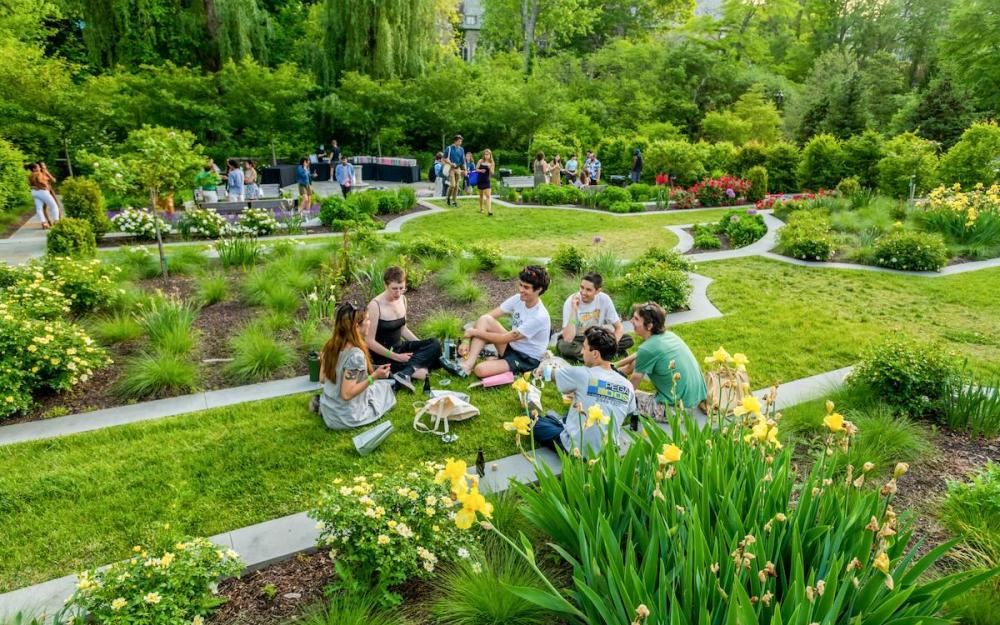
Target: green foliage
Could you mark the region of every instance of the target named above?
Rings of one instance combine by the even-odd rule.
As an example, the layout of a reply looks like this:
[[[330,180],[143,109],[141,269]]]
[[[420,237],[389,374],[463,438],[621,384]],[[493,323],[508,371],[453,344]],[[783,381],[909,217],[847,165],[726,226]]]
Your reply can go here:
[[[911,133],[904,133],[888,141],[885,146],[885,155],[877,164],[879,187],[882,192],[893,197],[904,198],[909,196],[911,179],[915,188],[915,194],[919,196],[931,189],[936,180],[937,161],[936,148],[933,142]]]
[[[174,275],[191,275],[201,270],[208,264],[209,260],[202,246],[183,246],[181,247],[173,248],[167,256],[167,262],[170,273]]]
[[[299,618],[294,621],[300,625],[406,625],[408,622],[398,610],[387,609],[381,606],[377,597],[370,595],[342,594],[338,593],[333,596],[326,605],[319,605],[309,609]]]
[[[502,253],[499,247],[487,244],[478,244],[470,247],[468,251],[477,262],[480,269],[486,271],[491,270],[501,263],[503,259]]]
[[[187,353],[193,348],[195,339],[193,326],[197,315],[196,308],[176,297],[162,296],[152,300],[142,308],[138,319],[152,346],[161,348],[179,356]]]
[[[786,192],[799,189],[797,174],[800,157],[799,151],[793,144],[778,142],[768,148],[764,165],[768,171],[769,181],[769,189],[773,192]]]
[[[759,166],[766,166],[768,155],[767,147],[753,140],[739,148],[734,157],[732,164],[732,173],[744,178],[751,168]]]
[[[198,370],[196,365],[177,352],[165,349],[142,353],[127,360],[124,365],[122,375],[115,383],[113,389],[116,395],[125,400],[137,400],[186,394],[198,390]]]
[[[118,272],[116,267],[96,259],[78,259],[47,256],[42,263],[42,270],[49,284],[61,292],[74,314],[79,315],[109,307],[116,294],[115,278]]]
[[[836,191],[843,197],[851,199],[858,195],[861,191],[861,186],[857,177],[852,176],[843,179],[837,184]]]
[[[742,119],[732,112],[728,111],[721,112],[711,111],[706,113],[701,123],[702,135],[706,140],[713,142],[725,141],[737,145],[742,145],[750,138],[752,129],[751,123]]]
[[[865,350],[859,363],[852,372],[849,379],[852,386],[864,388],[871,391],[875,397],[916,417],[928,414],[946,395],[958,371],[953,356],[939,346],[915,341],[902,336],[891,336],[880,343],[874,345]]]
[[[430,314],[420,325],[420,336],[439,339],[454,338],[462,337],[463,332],[463,323],[461,318],[453,314],[443,311],[438,311]]]
[[[82,219],[89,222],[94,233],[97,238],[101,237],[112,228],[105,209],[104,198],[100,188],[96,183],[83,177],[72,177],[66,179],[60,187],[60,194],[62,206],[65,212],[65,216]]]
[[[608,208],[609,212],[620,214],[644,212],[645,208],[640,202],[613,202]]]
[[[197,280],[197,284],[195,298],[199,305],[203,307],[208,306],[224,301],[229,295],[229,290],[228,283],[225,276],[221,274],[206,274],[201,276]]]
[[[980,183],[988,186],[998,179],[997,167],[1000,156],[1000,128],[995,121],[975,123],[964,131],[959,141],[940,159],[939,179],[946,186],[956,182],[968,188]]]
[[[833,188],[841,179],[844,166],[844,153],[840,143],[834,136],[827,134],[819,134],[810,139],[803,149],[797,172],[800,187],[815,190]]]
[[[131,341],[143,335],[143,328],[133,315],[117,312],[109,316],[98,319],[90,324],[91,334],[100,342],[107,345]]]
[[[405,212],[414,208],[417,204],[417,198],[416,193],[412,188],[405,186],[401,186],[396,191],[396,192],[400,207],[400,212]]]
[[[92,177],[104,189],[123,193],[136,192],[159,193],[179,190],[187,187],[196,172],[202,167],[204,160],[200,147],[196,144],[194,135],[186,131],[148,125],[130,132],[118,156],[112,158],[89,155],[83,157],[94,162]]]
[[[608,185],[595,195],[594,200],[597,207],[606,210],[610,210],[611,206],[617,203],[629,203],[631,199],[629,191],[625,188]]]
[[[234,227],[228,229],[242,232],[253,236],[260,236],[273,234],[277,230],[279,225],[273,214],[270,210],[259,208],[247,208],[240,214],[238,224]]]
[[[194,538],[172,543],[157,557],[138,546],[130,559],[114,564],[103,570],[94,569],[81,574],[76,590],[67,602],[68,606],[85,614],[93,621],[108,625],[127,625],[140,622],[154,622],[166,625],[187,625],[193,621],[200,622],[223,603],[214,595],[213,589],[222,579],[238,575],[244,567],[236,551],[220,549],[206,538]]]
[[[762,215],[755,213],[751,214],[745,211],[734,210],[727,213],[720,221],[717,226],[717,231],[723,232],[728,236],[731,248],[743,247],[756,241],[765,235],[767,231],[767,227]]]
[[[240,267],[246,270],[255,266],[261,259],[263,255],[263,249],[256,237],[240,235],[221,238],[215,242],[214,247],[216,251],[221,265],[225,268]]]
[[[966,371],[962,375],[949,378],[949,387],[944,394],[940,411],[940,421],[952,430],[966,432],[973,437],[993,438],[1000,434],[1000,391],[1000,379],[986,379],[980,378]]]
[[[797,210],[788,217],[786,225],[778,233],[778,246],[782,254],[803,260],[820,261],[827,261],[834,254],[834,242],[830,232],[829,218],[821,212],[816,210]]]
[[[863,133],[849,137],[843,144],[844,158],[844,175],[856,177],[861,187],[872,188],[878,187],[878,162],[885,156],[885,142],[881,134],[873,130],[867,130]]]
[[[639,202],[652,201],[655,197],[656,186],[643,183],[634,183],[629,185],[626,189],[634,202]]]
[[[156,222],[158,221],[161,234],[169,234],[173,227],[158,216],[153,216],[148,210],[139,210],[127,208],[111,219],[112,227],[117,231],[131,234],[144,239],[155,239]]]
[[[68,217],[56,222],[49,231],[47,237],[47,248],[46,253],[50,256],[63,256],[77,258],[92,258],[96,253],[96,239],[89,222],[85,220]]]
[[[700,225],[696,225],[694,229],[694,247],[701,250],[721,249],[721,242],[714,232],[712,228]]]
[[[640,257],[626,266],[620,275],[610,282],[609,291],[615,293],[615,307],[622,310],[630,308],[634,303],[650,301],[656,302],[669,311],[678,309],[686,305],[692,288],[685,272],[690,269],[690,263],[682,256],[673,251],[660,248],[650,248]]]
[[[30,197],[30,190],[26,182],[26,173],[23,167],[27,157],[6,139],[0,137],[0,214],[10,211],[11,212],[26,207]]]
[[[560,244],[553,254],[551,261],[552,266],[564,272],[575,274],[581,272],[585,264],[585,253],[580,247],[573,245]]]
[[[940,235],[908,230],[898,230],[881,237],[875,242],[874,261],[877,265],[894,269],[913,271],[937,271],[947,263],[949,256],[947,249]]]
[[[645,154],[646,168],[653,172],[665,172],[676,179],[676,183],[687,186],[701,180],[708,172],[704,164],[705,154],[703,154],[705,144],[692,144],[684,140],[670,140],[666,141],[655,141],[650,144]]]
[[[229,341],[233,354],[233,360],[225,365],[224,370],[232,380],[239,383],[255,382],[265,380],[291,363],[295,355],[291,346],[279,340],[268,330],[258,325],[250,325]]]
[[[484,295],[483,291],[470,277],[467,270],[460,261],[453,261],[447,268],[434,276],[434,280],[438,287],[442,289],[447,297],[457,302],[468,303],[480,301]]]
[[[458,249],[455,243],[443,237],[421,236],[413,239],[407,243],[404,249],[404,253],[415,258],[449,258],[454,256],[458,253]]]
[[[182,215],[178,227],[179,231],[186,237],[202,237],[216,239],[228,229],[228,223],[225,218],[213,209],[192,208],[187,210]]]
[[[746,201],[755,202],[764,199],[768,193],[768,173],[766,168],[762,166],[756,166],[749,169],[743,177],[751,184],[745,195]]]

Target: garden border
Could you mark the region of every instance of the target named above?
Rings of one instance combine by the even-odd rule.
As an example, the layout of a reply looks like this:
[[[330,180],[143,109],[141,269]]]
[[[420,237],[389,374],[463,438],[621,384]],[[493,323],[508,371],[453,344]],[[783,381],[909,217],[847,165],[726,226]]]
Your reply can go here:
[[[210,540],[219,546],[236,550],[246,563],[245,573],[292,558],[297,554],[315,552],[319,531],[305,511],[211,536]],[[0,595],[0,615],[11,615],[21,612],[31,615],[37,615],[47,621],[64,605],[65,599],[76,589],[77,575],[68,575]],[[814,399],[840,386],[852,367],[846,367],[804,378],[780,385],[776,409],[781,409]],[[498,493],[507,489],[512,479],[524,484],[535,483],[535,466],[523,455],[515,454],[489,463],[490,469],[480,483],[483,493]],[[547,449],[540,449],[535,452],[536,457],[557,475],[561,474],[561,462],[557,454]],[[759,398],[770,391],[770,387],[753,392]],[[667,424],[658,424],[666,430]]]

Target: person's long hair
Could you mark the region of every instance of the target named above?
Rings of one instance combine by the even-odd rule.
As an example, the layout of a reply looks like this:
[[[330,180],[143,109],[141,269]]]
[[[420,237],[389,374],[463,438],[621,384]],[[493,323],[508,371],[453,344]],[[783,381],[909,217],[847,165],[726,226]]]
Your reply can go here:
[[[366,309],[355,305],[353,302],[348,301],[340,304],[336,309],[332,336],[325,344],[321,353],[321,362],[323,377],[333,383],[336,383],[336,371],[340,353],[346,348],[357,347],[364,353],[369,374],[373,373],[373,368],[366,342],[361,333],[361,326],[367,314]]]
[[[493,158],[493,154],[490,148],[486,148],[483,153],[482,160],[483,160],[490,164],[494,164]]]

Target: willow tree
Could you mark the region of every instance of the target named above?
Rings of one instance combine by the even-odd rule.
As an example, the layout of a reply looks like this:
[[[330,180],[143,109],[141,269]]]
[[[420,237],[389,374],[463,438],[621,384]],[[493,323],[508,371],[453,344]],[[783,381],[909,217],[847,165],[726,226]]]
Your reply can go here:
[[[414,77],[420,74],[439,49],[446,34],[441,32],[439,14],[442,2],[403,0],[325,0],[322,5],[317,6],[315,15],[320,44],[313,61],[319,82],[328,86],[334,84],[344,72],[355,71],[378,79]]]

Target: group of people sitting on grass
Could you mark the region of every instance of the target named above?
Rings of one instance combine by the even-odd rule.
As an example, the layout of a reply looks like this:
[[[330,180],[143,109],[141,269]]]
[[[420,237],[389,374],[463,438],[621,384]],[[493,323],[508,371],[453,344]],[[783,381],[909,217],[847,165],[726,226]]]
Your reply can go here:
[[[549,287],[549,277],[543,266],[524,266],[518,277],[518,292],[465,328],[457,364],[441,360],[442,346],[434,339],[420,339],[407,327],[406,277],[403,268],[393,266],[384,271],[385,290],[365,307],[346,301],[336,308],[333,333],[321,352],[322,393],[311,404],[331,429],[349,429],[378,421],[394,407],[397,390],[415,390],[413,380],[425,380],[432,369],[443,365],[459,377],[491,378],[497,375],[535,373],[548,361],[551,328],[550,315],[540,298]],[[666,311],[656,303],[636,304],[630,321],[633,333],[643,341],[631,356],[628,351],[634,344],[608,295],[603,292],[601,275],[589,272],[581,280],[580,289],[566,300],[563,310],[563,325],[555,344],[560,358],[583,365],[554,367],[554,379],[559,392],[572,401],[566,417],[550,412],[535,420],[535,441],[567,451],[597,452],[607,431],[619,433],[627,416],[636,413],[664,421],[667,406],[682,405],[686,410],[703,409],[708,392],[699,364],[689,348],[677,335],[666,330]],[[583,424],[590,408],[596,404],[611,421],[591,432]],[[636,390],[645,378],[652,383],[655,393]],[[510,330],[500,323],[500,318],[509,318]]]

